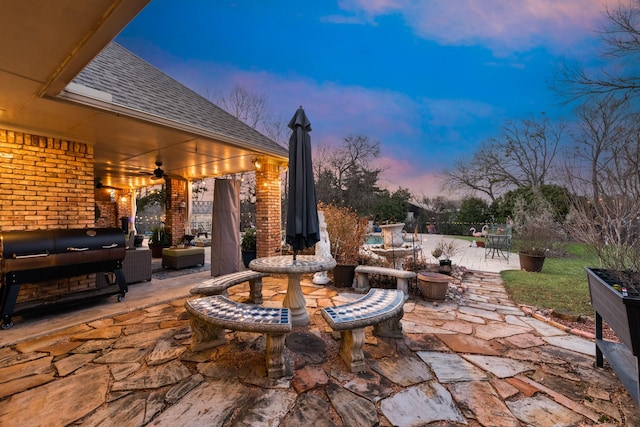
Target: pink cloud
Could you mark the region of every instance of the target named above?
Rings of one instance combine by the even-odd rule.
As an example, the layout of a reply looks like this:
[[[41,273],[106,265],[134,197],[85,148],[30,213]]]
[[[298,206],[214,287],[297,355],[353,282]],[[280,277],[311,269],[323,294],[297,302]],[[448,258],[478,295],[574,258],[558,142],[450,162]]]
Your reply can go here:
[[[300,104],[304,107],[312,123],[312,145],[336,146],[348,135],[363,134],[374,140],[380,141],[382,158],[377,162],[381,166],[388,166],[382,177],[382,181],[392,192],[400,186],[410,189],[416,195],[436,195],[439,189],[438,173],[448,166],[434,156],[432,150],[438,147],[442,140],[464,142],[464,137],[458,133],[460,128],[478,121],[485,121],[495,113],[495,107],[480,102],[463,99],[410,98],[404,94],[387,90],[369,89],[355,85],[347,86],[329,82],[319,82],[298,76],[282,76],[264,72],[243,71],[223,65],[211,63],[175,62],[170,65],[168,73],[201,94],[225,93],[231,88],[238,85],[256,93],[268,95],[269,110],[276,118],[286,124]],[[449,147],[454,151],[460,147]]]
[[[349,13],[360,14],[374,20],[376,16],[402,13],[407,24],[419,36],[446,45],[485,45],[500,55],[528,50],[533,47],[543,45],[552,50],[561,51],[581,41],[587,33],[593,33],[606,7],[615,7],[619,0],[517,0],[459,0],[453,1],[383,0],[370,2],[366,0],[345,0],[340,3],[341,8]]]
[[[396,191],[399,187],[406,188],[419,200],[423,197],[433,197],[441,194],[441,185],[442,179],[437,169],[431,169],[427,166],[423,169],[418,169],[408,161],[389,157],[382,157],[375,162],[375,167],[379,167],[384,169],[379,181],[380,186],[392,192]]]

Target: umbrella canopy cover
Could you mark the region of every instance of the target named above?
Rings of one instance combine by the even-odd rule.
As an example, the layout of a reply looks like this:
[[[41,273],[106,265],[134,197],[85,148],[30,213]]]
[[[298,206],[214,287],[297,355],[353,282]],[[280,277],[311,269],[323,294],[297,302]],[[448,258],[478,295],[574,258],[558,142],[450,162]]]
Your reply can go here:
[[[320,240],[320,235],[316,196],[312,165],[312,159],[310,138],[311,124],[301,106],[287,125],[293,130],[289,143],[289,186],[287,211],[286,242],[291,245],[295,254],[299,251],[312,246]]]

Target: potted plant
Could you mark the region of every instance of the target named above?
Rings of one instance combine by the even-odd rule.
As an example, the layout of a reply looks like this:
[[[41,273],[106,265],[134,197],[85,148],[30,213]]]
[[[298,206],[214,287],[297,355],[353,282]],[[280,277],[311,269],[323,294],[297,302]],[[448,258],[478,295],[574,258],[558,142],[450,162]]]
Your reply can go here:
[[[247,269],[251,261],[256,258],[256,228],[250,227],[251,228],[246,228],[242,236],[241,243],[241,250],[243,263]]]
[[[426,271],[421,271],[417,273],[418,284],[418,288],[421,294],[426,300],[435,301],[441,301],[445,299],[449,288],[449,282],[452,278],[450,276],[445,274]]]
[[[460,248],[457,242],[453,239],[443,239],[438,242],[436,247],[432,253],[435,256],[433,252],[440,253],[440,255],[435,258],[439,259],[439,262],[440,267],[439,272],[443,274],[451,274],[452,268],[452,263],[451,258],[459,252]],[[442,255],[443,259],[438,258]]]
[[[532,200],[527,202],[522,198],[517,199],[514,206],[514,223],[515,233],[514,246],[519,255],[521,270],[532,272],[541,272],[545,259],[550,250],[559,244],[561,240],[561,234],[554,215],[552,205],[538,192],[534,192]]]
[[[171,246],[171,237],[170,233],[166,230],[164,226],[154,226],[151,231],[151,234],[149,240],[149,247],[151,250],[153,258],[162,258],[162,249],[167,248]]]
[[[351,286],[355,275],[355,268],[358,263],[360,255],[360,248],[365,242],[367,227],[367,219],[358,217],[357,213],[346,207],[341,207],[329,204],[330,205],[321,204],[319,210],[323,210],[329,238],[331,253],[337,264],[333,271],[334,284],[337,286]]]

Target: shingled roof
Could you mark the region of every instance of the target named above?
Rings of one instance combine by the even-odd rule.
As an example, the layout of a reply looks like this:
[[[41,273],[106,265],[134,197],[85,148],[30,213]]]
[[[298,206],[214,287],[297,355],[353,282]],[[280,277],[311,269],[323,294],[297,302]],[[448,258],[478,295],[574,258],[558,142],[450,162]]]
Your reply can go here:
[[[202,130],[202,134],[208,137],[212,134],[220,136],[222,140],[246,144],[253,149],[280,156],[287,156],[288,150],[270,139],[187,87],[177,81],[115,42],[111,42],[94,60],[90,62],[72,82],[73,83],[111,95],[111,103],[118,106]]]

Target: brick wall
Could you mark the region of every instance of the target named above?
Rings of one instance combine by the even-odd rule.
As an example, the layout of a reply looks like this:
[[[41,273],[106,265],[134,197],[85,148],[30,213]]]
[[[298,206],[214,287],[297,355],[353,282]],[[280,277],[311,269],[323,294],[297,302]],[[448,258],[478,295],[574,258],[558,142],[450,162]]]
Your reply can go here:
[[[187,181],[165,178],[166,186],[166,208],[165,227],[171,234],[172,246],[182,241],[185,235],[186,215]]]
[[[4,201],[0,205],[0,231],[64,228],[80,228],[94,225],[93,168],[93,147],[80,143],[4,130],[0,129],[0,198]]]
[[[111,196],[110,190],[105,188],[104,188],[94,190],[95,203],[95,207],[97,207],[99,211],[99,217],[95,219],[95,226],[103,228],[106,227],[115,227],[117,223],[117,208],[116,203]]]
[[[86,144],[0,129],[0,211],[0,231],[48,229],[93,227],[94,221],[93,147]],[[21,286],[18,301],[41,299],[95,287],[94,275],[86,275],[71,280],[65,279],[38,284]]]
[[[279,165],[271,163],[265,158],[259,159],[261,167],[256,172],[256,211],[257,257],[273,256],[280,253],[281,247],[281,185]]]
[[[115,227],[120,228],[122,225],[121,218],[128,217],[130,223],[131,207],[131,195],[128,190],[122,190],[101,188],[94,191],[95,199],[95,206],[99,209],[100,217],[95,220],[95,226],[103,228],[106,227]],[[131,228],[131,224],[129,224],[129,231]]]

